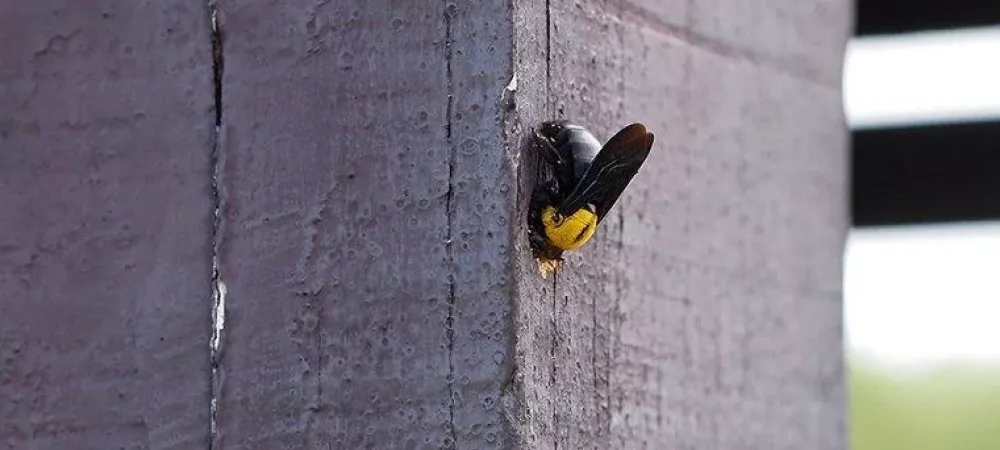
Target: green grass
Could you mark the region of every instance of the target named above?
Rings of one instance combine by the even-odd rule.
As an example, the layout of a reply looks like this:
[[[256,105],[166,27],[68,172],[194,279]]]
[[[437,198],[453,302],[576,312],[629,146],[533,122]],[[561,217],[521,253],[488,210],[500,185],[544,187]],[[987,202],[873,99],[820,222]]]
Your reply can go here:
[[[955,365],[943,366],[931,371],[918,372],[888,369],[853,358],[850,366],[851,450],[1000,450],[1000,367],[986,367]]]

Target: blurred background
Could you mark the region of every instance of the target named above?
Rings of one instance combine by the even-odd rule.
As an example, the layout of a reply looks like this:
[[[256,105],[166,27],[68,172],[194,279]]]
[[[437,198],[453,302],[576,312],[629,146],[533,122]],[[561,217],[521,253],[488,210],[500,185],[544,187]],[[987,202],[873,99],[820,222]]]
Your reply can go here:
[[[1000,449],[1000,0],[907,1],[857,0],[856,38],[850,43],[845,64],[845,107],[853,138],[852,196],[853,222],[845,257],[845,317],[851,409],[850,430],[853,450]]]

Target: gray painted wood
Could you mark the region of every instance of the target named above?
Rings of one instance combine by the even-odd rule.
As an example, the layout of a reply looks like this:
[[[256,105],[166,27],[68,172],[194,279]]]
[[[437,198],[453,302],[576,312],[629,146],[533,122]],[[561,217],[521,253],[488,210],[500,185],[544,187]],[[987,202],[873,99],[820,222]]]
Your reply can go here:
[[[477,448],[512,445],[500,403],[500,391],[511,370],[510,289],[509,250],[514,172],[503,138],[498,100],[509,79],[510,31],[506,5],[480,6],[477,1],[448,6],[443,2],[224,2],[220,2],[225,61],[221,171],[223,206],[219,266],[228,291],[219,409],[219,448]]]
[[[558,116],[586,123],[604,139],[629,122],[644,121],[657,136],[652,155],[590,245],[568,257],[568,267],[554,280],[540,280],[525,253],[528,244],[518,234],[517,354],[519,409],[515,428],[530,448],[846,448],[841,313],[841,259],[848,223],[846,199],[847,135],[840,102],[840,63],[850,28],[850,3],[841,1],[785,2],[747,13],[723,2],[551,2],[548,50],[536,42],[545,33],[544,6],[523,6],[514,19],[527,28],[514,36],[518,77],[546,80],[545,87],[525,86],[518,98],[519,124]],[[531,61],[549,54],[548,68]]]
[[[211,184],[214,123],[210,29],[204,1],[159,1],[155,8],[130,1],[91,2],[9,2],[0,7],[0,391],[0,447],[14,449],[205,448],[208,442],[210,385],[209,351],[213,198]]]
[[[849,30],[850,4],[843,0],[783,1],[752,11],[714,0],[598,2],[272,2],[218,2],[223,57],[221,139],[217,163],[219,225],[213,236],[212,153],[214,116],[206,5],[173,1],[152,10],[114,1],[88,7],[20,6],[0,16],[0,106],[13,113],[0,120],[0,206],[15,213],[1,218],[0,441],[8,447],[196,448],[209,446],[209,342],[213,237],[226,298],[226,322],[218,362],[215,448],[843,448],[845,444],[840,268],[846,225],[846,134],[840,106],[840,61]],[[528,142],[531,128],[552,117],[579,121],[605,139],[628,122],[644,121],[658,136],[651,156],[590,245],[568,255],[565,269],[547,280],[538,276],[523,226],[537,165]]]

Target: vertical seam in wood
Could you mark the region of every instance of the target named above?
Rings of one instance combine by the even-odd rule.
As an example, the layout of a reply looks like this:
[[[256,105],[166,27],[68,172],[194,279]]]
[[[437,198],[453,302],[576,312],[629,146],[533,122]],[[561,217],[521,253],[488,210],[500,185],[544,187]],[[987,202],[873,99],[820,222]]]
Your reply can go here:
[[[455,427],[455,393],[454,389],[455,371],[453,356],[455,339],[454,323],[455,293],[457,273],[454,254],[453,231],[453,216],[452,205],[454,194],[454,174],[456,158],[456,151],[453,141],[453,120],[454,98],[452,65],[453,51],[452,47],[453,41],[451,15],[449,11],[449,3],[445,2],[444,16],[445,26],[445,65],[447,94],[446,107],[446,140],[448,148],[448,186],[446,198],[446,215],[447,229],[446,250],[448,262],[448,311],[445,325],[446,329],[448,352],[448,373],[446,380],[448,392],[449,429],[451,441],[450,448],[457,448],[457,433]]]
[[[546,28],[546,102],[545,107],[548,120],[554,118],[552,110],[551,81],[551,31],[552,27],[551,18],[551,7],[550,0],[546,0],[545,8]]]
[[[218,14],[218,6],[216,0],[209,0],[206,4],[210,29],[211,43],[214,116],[213,120],[214,130],[211,154],[210,158],[212,199],[213,203],[211,272],[211,331],[209,345],[210,368],[209,381],[209,433],[207,445],[208,450],[214,449],[218,431],[218,400],[221,375],[219,371],[222,348],[226,305],[225,300],[226,291],[219,268],[219,252],[221,244],[221,233],[222,221],[221,212],[224,207],[220,183],[221,128],[223,116],[222,93],[222,79],[224,66],[222,32]]]
[[[317,415],[323,407],[323,357],[323,340],[322,325],[324,322],[325,311],[323,298],[314,294],[309,297],[310,301],[316,298],[318,306],[313,305],[317,309],[316,314],[316,319],[317,327],[314,335],[316,375],[316,395],[315,400],[312,405],[307,425],[310,429],[307,433],[306,439],[315,437],[311,429],[315,421]]]
[[[550,354],[550,362],[551,366],[550,373],[550,381],[551,389],[549,397],[553,416],[553,440],[554,450],[558,450],[559,446],[559,417],[556,405],[557,391],[556,393],[557,377],[556,350],[558,344],[557,311],[557,297],[558,299],[557,287],[558,269],[553,272],[552,312],[552,328]]]
[[[591,300],[592,314],[592,331],[591,354],[591,361],[593,392],[592,398],[594,407],[595,423],[595,427],[604,427],[601,423],[601,418],[600,397],[598,393],[600,386],[599,379],[597,358],[598,346],[598,330],[599,322],[597,318],[597,296],[593,295]],[[601,443],[595,443],[596,446]]]
[[[556,389],[557,377],[556,350],[558,343],[558,311],[557,307],[558,289],[558,268],[553,271],[552,292],[552,305],[550,361],[550,387],[549,398],[552,411],[553,437],[553,445],[555,450],[559,449],[559,417],[555,402],[557,395]],[[546,0],[545,5],[546,35],[546,101],[545,108],[549,120],[555,117],[551,82],[552,40],[551,0]]]

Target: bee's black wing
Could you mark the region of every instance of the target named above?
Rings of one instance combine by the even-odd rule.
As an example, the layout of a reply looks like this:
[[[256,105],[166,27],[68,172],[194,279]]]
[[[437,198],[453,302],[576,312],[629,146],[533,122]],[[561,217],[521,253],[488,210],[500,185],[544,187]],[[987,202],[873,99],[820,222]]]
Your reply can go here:
[[[646,159],[652,146],[654,137],[643,124],[636,123],[626,127],[613,136],[603,147],[576,186],[559,207],[559,214],[569,215],[590,203],[595,205],[599,221],[610,210]]]

